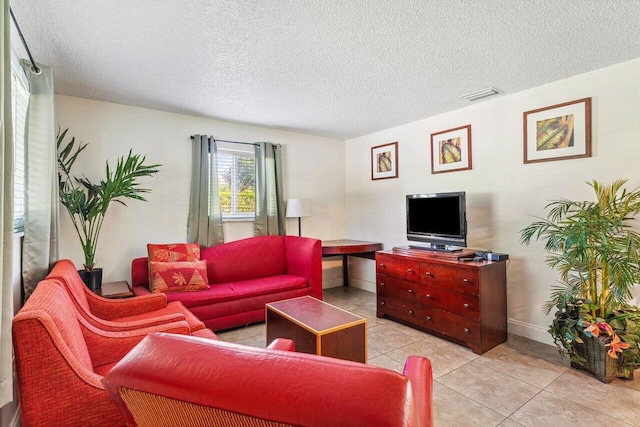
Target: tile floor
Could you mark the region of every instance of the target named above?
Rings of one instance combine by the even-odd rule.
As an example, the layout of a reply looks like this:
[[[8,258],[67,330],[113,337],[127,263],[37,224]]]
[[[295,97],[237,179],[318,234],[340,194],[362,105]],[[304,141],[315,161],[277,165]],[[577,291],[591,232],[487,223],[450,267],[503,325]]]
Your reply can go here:
[[[568,359],[560,357],[555,347],[510,334],[507,342],[480,356],[463,347],[385,319],[378,319],[375,314],[376,301],[374,293],[354,288],[333,288],[324,290],[324,300],[368,319],[368,363],[401,372],[404,362],[409,355],[420,355],[431,359],[434,376],[434,424],[438,427],[457,426],[640,426],[640,369],[635,374],[637,379],[633,381],[616,380],[607,386],[587,374],[569,367]],[[222,340],[249,345],[265,346],[265,327],[263,323],[219,333]]]

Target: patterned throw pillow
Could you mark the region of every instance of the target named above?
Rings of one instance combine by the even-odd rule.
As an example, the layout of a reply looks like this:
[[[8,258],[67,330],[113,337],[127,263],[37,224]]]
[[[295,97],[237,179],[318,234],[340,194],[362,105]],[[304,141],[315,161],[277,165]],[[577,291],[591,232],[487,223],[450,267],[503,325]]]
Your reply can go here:
[[[153,293],[163,293],[181,291],[192,291],[196,290],[209,289],[206,264],[205,260],[190,262],[164,262],[150,261],[150,267],[151,277],[150,288]]]
[[[176,244],[147,244],[149,261],[168,262],[196,261],[200,260],[200,246],[196,243],[180,243]]]

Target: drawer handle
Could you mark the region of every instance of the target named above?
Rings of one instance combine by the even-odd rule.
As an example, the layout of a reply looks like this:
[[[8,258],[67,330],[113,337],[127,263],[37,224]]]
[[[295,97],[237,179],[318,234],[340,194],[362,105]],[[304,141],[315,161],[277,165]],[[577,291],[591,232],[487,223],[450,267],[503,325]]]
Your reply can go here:
[[[381,305],[385,305],[385,302],[383,301],[382,300]]]
[[[378,265],[382,268],[386,268],[386,265],[382,263],[381,263]]]
[[[431,295],[430,294],[426,294],[426,298],[431,298]]]
[[[471,332],[470,331],[470,329],[468,328],[464,328],[464,332],[467,333]]]
[[[464,304],[463,305],[464,308],[469,308],[469,304],[466,303]]]
[[[431,320],[431,316],[427,316],[426,318],[427,320]]]
[[[407,271],[409,273],[413,273],[414,271],[410,268],[408,268]]]
[[[413,315],[414,311],[413,310],[409,310],[409,312],[408,313],[412,315]]]
[[[413,290],[412,289],[408,289],[409,294],[410,293],[413,293]]]
[[[385,284],[386,283],[382,282],[381,281],[380,286],[385,286]]]
[[[428,270],[425,274],[426,276],[433,277],[432,272],[431,274]]]
[[[465,278],[464,277],[463,282],[469,284],[470,282],[471,281],[467,278]]]

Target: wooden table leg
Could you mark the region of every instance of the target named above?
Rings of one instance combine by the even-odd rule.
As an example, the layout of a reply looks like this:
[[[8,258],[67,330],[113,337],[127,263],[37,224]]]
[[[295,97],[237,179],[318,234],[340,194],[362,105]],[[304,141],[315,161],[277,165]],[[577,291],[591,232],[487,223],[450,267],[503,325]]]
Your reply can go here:
[[[343,260],[342,259],[343,266],[343,286],[349,286],[348,277],[348,255],[344,255],[342,256]]]

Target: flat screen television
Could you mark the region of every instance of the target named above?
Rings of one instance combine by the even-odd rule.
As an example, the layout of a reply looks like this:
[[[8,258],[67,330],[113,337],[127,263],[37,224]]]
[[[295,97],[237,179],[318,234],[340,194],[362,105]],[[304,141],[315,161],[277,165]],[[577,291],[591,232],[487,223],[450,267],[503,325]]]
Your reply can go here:
[[[407,240],[431,244],[429,246],[410,246],[424,249],[446,251],[459,251],[462,247],[466,247],[467,228],[466,215],[466,199],[465,192],[450,192],[446,193],[416,194],[406,196]]]

